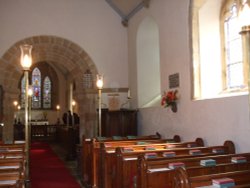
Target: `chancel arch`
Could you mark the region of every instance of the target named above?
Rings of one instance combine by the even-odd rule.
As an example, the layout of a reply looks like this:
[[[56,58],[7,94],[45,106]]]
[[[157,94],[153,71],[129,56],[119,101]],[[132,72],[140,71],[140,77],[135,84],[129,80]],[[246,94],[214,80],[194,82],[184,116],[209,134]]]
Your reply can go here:
[[[3,84],[3,88],[5,92],[3,119],[6,125],[5,135],[8,137],[12,137],[14,110],[13,101],[19,99],[21,93],[20,90],[20,81],[23,75],[23,71],[20,62],[20,45],[25,44],[29,44],[33,46],[32,55],[33,67],[39,67],[42,69],[46,67],[51,67],[55,72],[50,75],[56,74],[58,78],[58,85],[54,87],[60,92],[56,97],[52,90],[53,101],[50,111],[52,121],[56,113],[56,106],[58,103],[61,107],[60,116],[70,107],[69,94],[77,103],[77,112],[80,117],[80,134],[86,133],[91,137],[94,133],[96,109],[95,104],[95,95],[92,91],[89,95],[84,89],[83,84],[83,75],[88,69],[94,76],[98,73],[95,65],[88,54],[78,45],[66,39],[55,36],[44,36],[33,36],[17,42],[11,46],[6,51],[0,60],[0,70],[3,74],[0,75],[0,79]],[[72,94],[69,93],[71,83],[74,83],[74,89]],[[56,79],[53,76],[49,79]],[[44,83],[40,83],[43,87]]]

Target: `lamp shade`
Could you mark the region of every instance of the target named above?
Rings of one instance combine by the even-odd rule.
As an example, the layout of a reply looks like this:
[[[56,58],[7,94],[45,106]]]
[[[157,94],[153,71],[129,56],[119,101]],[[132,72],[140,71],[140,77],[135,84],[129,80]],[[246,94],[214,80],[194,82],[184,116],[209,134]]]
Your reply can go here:
[[[19,102],[15,101],[13,103],[15,107],[19,104],[17,103]]]
[[[28,91],[28,96],[30,96],[30,98],[33,94],[33,87],[31,86],[29,86]]]
[[[22,45],[20,46],[21,52],[21,57],[20,59],[21,65],[23,68],[23,70],[29,70],[30,66],[31,68],[32,62],[32,58],[31,53],[32,49],[32,45],[30,45],[24,44],[26,45]]]
[[[96,85],[98,89],[102,89],[103,87],[103,76],[101,75],[97,75],[97,78]]]

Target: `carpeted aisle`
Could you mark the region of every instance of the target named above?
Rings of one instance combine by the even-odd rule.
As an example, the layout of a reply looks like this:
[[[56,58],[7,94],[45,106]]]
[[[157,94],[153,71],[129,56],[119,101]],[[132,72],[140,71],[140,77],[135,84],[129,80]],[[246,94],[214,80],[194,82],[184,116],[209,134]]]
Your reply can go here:
[[[30,160],[30,172],[31,188],[80,188],[80,185],[78,183],[70,173],[70,171],[65,167],[63,163],[52,150],[47,143],[34,143],[31,145]]]

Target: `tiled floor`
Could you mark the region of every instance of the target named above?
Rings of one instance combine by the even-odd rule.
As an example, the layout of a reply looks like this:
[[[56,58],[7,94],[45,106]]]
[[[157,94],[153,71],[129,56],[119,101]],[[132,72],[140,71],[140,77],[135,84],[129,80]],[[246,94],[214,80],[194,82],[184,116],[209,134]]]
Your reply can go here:
[[[68,167],[71,173],[76,179],[82,188],[85,188],[82,184],[80,180],[80,178],[79,174],[77,170],[77,164],[76,160],[71,161],[67,160],[66,159],[66,154],[63,148],[62,147],[55,143],[50,143],[50,145],[54,152],[58,155],[60,159],[64,161],[66,167]]]

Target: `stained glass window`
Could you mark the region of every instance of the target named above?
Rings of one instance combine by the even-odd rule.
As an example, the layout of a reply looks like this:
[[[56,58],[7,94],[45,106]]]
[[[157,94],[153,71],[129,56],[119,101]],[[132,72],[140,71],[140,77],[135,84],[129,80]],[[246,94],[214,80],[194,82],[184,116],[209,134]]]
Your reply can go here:
[[[30,79],[29,77],[30,82],[29,83],[32,87],[33,91],[32,102],[32,106],[31,104],[32,109],[51,109],[53,106],[52,102],[53,94],[52,96],[53,90],[52,86],[53,84],[53,75],[49,74],[47,70],[43,68],[39,69],[41,67],[35,67],[29,75]],[[24,108],[25,106],[25,81],[24,76],[23,76],[20,83],[21,96],[20,97],[21,103],[21,107]],[[43,74],[47,73],[46,74],[46,75]]]
[[[51,108],[51,81],[49,77],[47,75],[44,80],[43,87],[43,108]]]
[[[32,81],[33,91],[32,104],[32,108],[41,108],[41,73],[39,69],[37,68],[35,68],[32,73]]]

